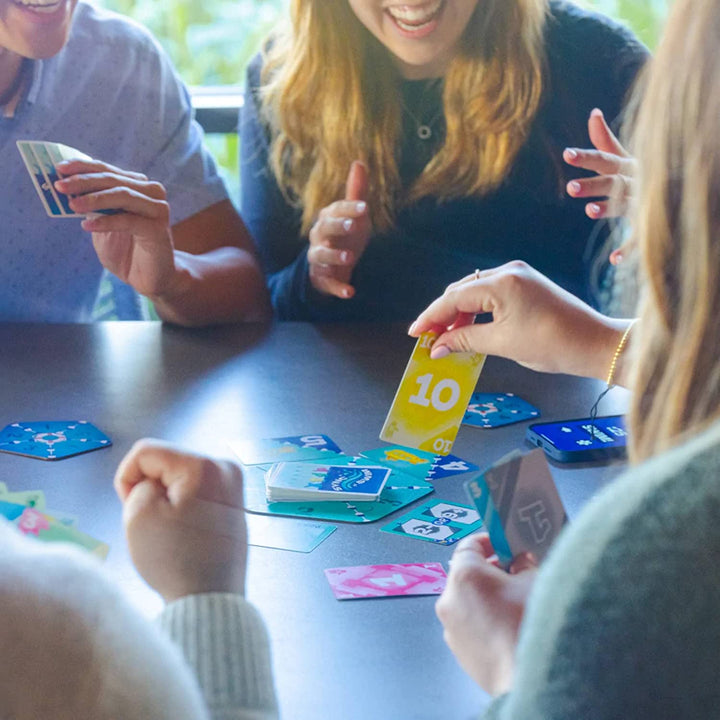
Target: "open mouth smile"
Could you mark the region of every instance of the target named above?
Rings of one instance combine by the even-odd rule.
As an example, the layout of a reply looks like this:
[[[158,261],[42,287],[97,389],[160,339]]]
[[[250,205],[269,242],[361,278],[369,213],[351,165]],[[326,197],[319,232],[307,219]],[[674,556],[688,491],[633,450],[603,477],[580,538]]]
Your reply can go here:
[[[385,8],[387,13],[398,27],[402,30],[409,33],[417,33],[430,28],[437,21],[444,6],[446,0],[430,0],[432,1],[417,5],[405,4],[391,5]]]
[[[32,11],[41,14],[50,14],[56,11],[63,4],[64,0],[12,0],[13,4],[23,9]]]

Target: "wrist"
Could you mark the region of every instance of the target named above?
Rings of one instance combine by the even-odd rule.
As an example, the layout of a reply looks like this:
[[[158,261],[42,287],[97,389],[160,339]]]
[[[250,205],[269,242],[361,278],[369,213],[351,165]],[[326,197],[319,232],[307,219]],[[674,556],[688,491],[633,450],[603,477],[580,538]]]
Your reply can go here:
[[[596,340],[596,351],[592,354],[596,359],[592,366],[592,376],[611,385],[626,385],[627,351],[629,345],[630,329],[635,320],[629,319],[615,319],[607,318],[602,331],[598,333]]]

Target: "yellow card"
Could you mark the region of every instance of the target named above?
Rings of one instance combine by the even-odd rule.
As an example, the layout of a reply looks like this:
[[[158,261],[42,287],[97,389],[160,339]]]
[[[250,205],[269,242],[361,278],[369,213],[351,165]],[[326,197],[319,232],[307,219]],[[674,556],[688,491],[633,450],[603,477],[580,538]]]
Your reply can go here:
[[[420,336],[412,354],[381,432],[380,439],[407,447],[423,450],[444,456],[450,452],[485,361],[485,355],[474,353],[452,353],[446,357],[434,360],[430,360],[430,350],[437,337],[436,333],[428,332]]]

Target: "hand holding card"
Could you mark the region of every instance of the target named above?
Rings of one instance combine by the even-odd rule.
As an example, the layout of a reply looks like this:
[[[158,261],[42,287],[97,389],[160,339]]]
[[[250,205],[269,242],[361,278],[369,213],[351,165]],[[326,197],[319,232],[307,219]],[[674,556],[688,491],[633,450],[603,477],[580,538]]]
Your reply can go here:
[[[507,567],[518,554],[526,552],[532,553],[538,561],[542,560],[567,521],[567,517],[543,451],[538,448],[526,454],[516,450],[504,457],[478,477],[468,481],[465,486],[470,497],[485,525],[501,565]]]
[[[419,337],[380,435],[382,440],[444,456],[450,452],[470,399],[485,361],[485,355],[473,353],[455,353],[441,359],[431,360],[430,352],[436,337],[436,333],[426,332]]]

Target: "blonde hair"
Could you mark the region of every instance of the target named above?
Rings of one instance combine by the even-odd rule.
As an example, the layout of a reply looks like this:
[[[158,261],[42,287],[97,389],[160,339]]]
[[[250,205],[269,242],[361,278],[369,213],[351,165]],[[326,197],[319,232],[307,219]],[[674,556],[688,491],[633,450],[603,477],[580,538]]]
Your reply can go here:
[[[698,432],[720,416],[720,180],[720,142],[717,137],[720,114],[720,58],[717,47],[720,30],[720,6],[716,0],[677,0],[666,26],[666,34],[651,65],[634,133],[633,146],[640,165],[639,191],[634,214],[634,230],[641,257],[643,292],[637,335],[633,385],[634,394],[630,417],[632,459],[638,462]]]
[[[375,228],[381,232],[393,226],[397,207],[430,195],[441,201],[489,192],[503,182],[527,136],[541,100],[545,60],[543,37],[548,0],[480,0],[460,41],[458,51],[446,73],[443,94],[446,135],[444,143],[411,188],[403,190],[395,156],[401,133],[401,107],[396,97],[399,74],[388,52],[357,19],[347,0],[291,0],[291,27],[275,38],[268,49],[263,74],[263,112],[272,132],[271,164],[279,184],[288,197],[302,208],[302,231],[306,234],[321,209],[343,196],[346,178],[352,161],[360,158],[368,167],[371,180],[369,203]]]

